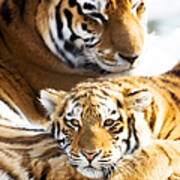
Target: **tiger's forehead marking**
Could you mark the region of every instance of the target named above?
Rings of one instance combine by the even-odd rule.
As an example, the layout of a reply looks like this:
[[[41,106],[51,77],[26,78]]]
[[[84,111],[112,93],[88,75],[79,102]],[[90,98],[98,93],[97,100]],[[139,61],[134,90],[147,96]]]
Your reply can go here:
[[[69,118],[74,118],[80,120],[92,121],[96,122],[100,117],[103,120],[110,118],[115,119],[116,117],[114,116],[118,116],[118,110],[117,103],[114,99],[110,97],[100,93],[96,93],[91,90],[91,91],[85,93],[70,100],[67,107],[66,114]]]

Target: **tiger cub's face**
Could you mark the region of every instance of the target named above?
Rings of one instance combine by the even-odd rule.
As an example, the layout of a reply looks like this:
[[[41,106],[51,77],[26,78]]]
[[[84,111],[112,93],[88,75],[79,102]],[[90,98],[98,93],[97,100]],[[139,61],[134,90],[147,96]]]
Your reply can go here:
[[[125,156],[134,152],[140,145],[142,143],[138,136],[141,130],[137,129],[135,121],[137,117],[141,117],[141,113],[151,102],[151,95],[147,92],[143,90],[131,93],[125,97],[122,92],[115,92],[105,88],[99,89],[91,87],[78,92],[75,90],[70,93],[58,92],[51,90],[41,91],[41,103],[47,108],[52,120],[51,131],[54,136],[59,142],[64,151],[67,155],[71,164],[83,175],[90,178],[108,178],[116,169],[118,161]],[[142,127],[142,118],[138,118],[139,123]]]
[[[53,0],[47,1],[45,0],[40,3],[37,13],[37,26],[45,42],[52,52],[71,67],[75,68],[100,72],[119,72],[131,69],[140,57],[143,51],[146,22],[145,17],[145,5],[143,0]]]

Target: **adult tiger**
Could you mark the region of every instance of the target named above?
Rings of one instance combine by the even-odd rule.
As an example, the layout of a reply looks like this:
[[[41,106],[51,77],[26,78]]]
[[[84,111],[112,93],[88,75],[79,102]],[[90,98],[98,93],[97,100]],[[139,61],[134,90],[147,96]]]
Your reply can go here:
[[[145,21],[144,14],[145,6],[143,0],[138,0],[134,1],[130,0],[96,0],[94,1],[88,0],[15,0],[0,0],[0,58],[8,60],[24,77],[27,82],[36,90],[48,87],[67,89],[77,82],[91,76],[97,76],[107,72],[119,72],[131,69],[137,61],[142,53],[144,42],[144,37],[146,32],[145,27]],[[45,81],[38,81],[45,77]]]
[[[19,142],[23,143],[27,146],[34,141],[36,137],[23,138],[26,132],[42,131],[41,127],[32,127],[30,122],[45,123],[43,114],[36,99],[40,89],[49,87],[59,89],[69,89],[73,84],[90,76],[97,76],[107,72],[118,72],[131,69],[137,61],[143,49],[145,31],[144,18],[143,16],[145,7],[143,0],[132,1],[130,0],[98,0],[94,1],[74,0],[0,0],[0,124],[5,130],[0,129],[0,166],[0,174],[2,179],[18,179],[19,172],[20,168],[24,169],[22,177],[32,179],[32,174],[27,163],[33,160],[32,154],[38,152],[43,154],[36,159],[44,162],[46,148],[39,146],[40,141],[34,146],[29,146],[29,153],[24,153],[23,146],[16,146]],[[47,166],[37,178],[43,179],[47,171]],[[53,154],[49,161],[55,161]],[[36,151],[32,151],[38,146],[40,148]],[[22,163],[19,164],[20,160],[22,156]],[[30,174],[25,172],[30,170]],[[11,168],[14,163],[15,167]],[[13,128],[13,132],[9,129]],[[36,167],[33,163],[32,167]],[[9,160],[14,157],[14,160]],[[43,144],[43,137],[41,139]]]
[[[180,84],[180,63],[171,71],[163,75],[156,77],[120,77],[109,79],[103,78],[95,80],[90,80],[78,84],[68,92],[51,90],[43,90],[41,93],[41,102],[47,109],[52,120],[49,129],[53,135],[58,141],[64,151],[67,155],[71,164],[85,177],[97,179],[130,180],[163,180],[180,178]]]
[[[0,0],[0,78],[0,102],[3,106],[0,110],[0,117],[7,119],[11,119],[8,125],[17,120],[22,126],[22,120],[30,121],[43,121],[43,113],[39,104],[36,100],[40,90],[48,87],[58,89],[68,89],[78,82],[88,77],[102,75],[103,72],[118,72],[126,70],[130,70],[140,55],[143,48],[145,31],[144,19],[143,17],[145,6],[142,0],[133,1],[125,0],[120,1],[116,0],[98,0],[94,1],[70,0]]]

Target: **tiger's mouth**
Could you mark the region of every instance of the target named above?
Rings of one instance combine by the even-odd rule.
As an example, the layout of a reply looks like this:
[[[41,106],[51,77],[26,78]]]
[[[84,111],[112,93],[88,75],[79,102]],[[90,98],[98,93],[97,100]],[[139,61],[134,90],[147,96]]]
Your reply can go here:
[[[108,58],[100,57],[96,54],[95,53],[94,57],[89,57],[85,55],[84,58],[83,62],[80,63],[75,67],[86,71],[91,71],[104,75],[114,73],[119,73],[131,70],[132,69],[135,67],[136,67],[137,61],[139,61],[140,58],[137,58],[133,63],[128,61],[127,59],[121,57],[117,60],[112,58]]]
[[[99,67],[103,69],[103,71],[105,71],[109,73],[118,73],[126,71],[132,69],[133,67],[130,63],[123,61],[122,63],[118,63],[118,62],[112,65],[99,61],[97,61],[97,65],[98,63]]]
[[[77,168],[77,171],[84,176],[93,179],[91,178],[100,179],[105,177],[105,173],[102,168],[100,169],[98,169],[94,167],[90,166],[88,166],[81,168]]]
[[[94,167],[90,165],[83,167],[77,167],[77,171],[84,176],[93,179],[91,178],[99,179],[103,178],[104,179],[108,179],[113,173],[116,169],[116,167],[114,166],[110,166],[108,165],[97,168],[98,167]]]

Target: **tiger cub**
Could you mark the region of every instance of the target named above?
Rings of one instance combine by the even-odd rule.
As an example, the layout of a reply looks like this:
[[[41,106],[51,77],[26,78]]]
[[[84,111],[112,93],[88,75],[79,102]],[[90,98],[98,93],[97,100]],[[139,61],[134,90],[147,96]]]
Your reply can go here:
[[[105,79],[88,80],[78,84],[68,92],[62,91],[57,91],[49,89],[41,91],[41,102],[47,110],[51,120],[51,124],[48,129],[58,141],[65,154],[67,155],[70,164],[76,168],[79,173],[88,178],[99,179],[126,180],[163,180],[180,178],[180,63],[171,71],[157,77],[120,77],[109,79]]]

